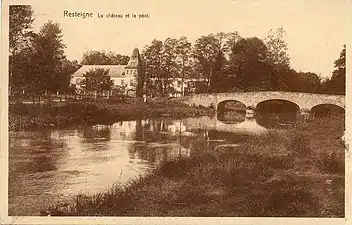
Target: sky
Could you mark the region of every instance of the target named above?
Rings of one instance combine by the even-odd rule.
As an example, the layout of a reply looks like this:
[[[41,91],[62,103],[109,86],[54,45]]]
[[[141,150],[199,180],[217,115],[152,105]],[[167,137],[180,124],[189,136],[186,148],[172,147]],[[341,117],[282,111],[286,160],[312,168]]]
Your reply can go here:
[[[219,32],[231,32],[238,31],[242,37],[254,37],[265,38],[270,29],[285,28],[286,34],[285,39],[288,45],[288,53],[291,58],[291,67],[299,71],[309,71],[314,72],[324,77],[331,77],[333,69],[333,62],[338,58],[343,46],[347,41],[347,27],[351,22],[351,18],[348,13],[352,4],[352,0],[191,0],[176,0],[172,1],[160,0],[101,0],[97,1],[89,0],[81,1],[75,0],[45,1],[34,0],[30,2],[35,14],[34,28],[37,32],[43,24],[49,20],[59,23],[63,34],[63,41],[66,45],[65,53],[68,59],[80,61],[84,52],[91,50],[101,50],[110,51],[130,56],[134,47],[142,49],[146,44],[150,44],[153,39],[164,40],[168,37],[178,38],[185,35],[192,43],[201,36]],[[148,14],[149,18],[138,19],[126,18],[120,19],[98,18],[97,13],[105,16],[109,13],[122,14]],[[72,18],[64,16],[64,10],[71,12],[90,12],[94,14],[92,18]]]

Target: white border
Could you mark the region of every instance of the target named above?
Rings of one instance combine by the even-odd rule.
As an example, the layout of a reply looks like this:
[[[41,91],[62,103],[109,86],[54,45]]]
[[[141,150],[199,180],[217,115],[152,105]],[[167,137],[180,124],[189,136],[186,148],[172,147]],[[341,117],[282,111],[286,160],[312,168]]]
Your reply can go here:
[[[1,63],[0,92],[0,147],[1,145],[0,157],[0,224],[94,224],[242,224],[246,225],[253,224],[283,224],[287,225],[296,224],[352,224],[349,218],[352,212],[352,205],[351,200],[352,195],[351,178],[352,166],[351,162],[352,158],[352,152],[347,149],[345,160],[346,163],[345,194],[346,203],[345,208],[345,218],[282,218],[240,217],[211,217],[207,218],[201,217],[13,217],[7,216],[8,212],[8,117],[8,28],[8,4],[31,4],[30,0],[2,0],[1,55]],[[346,119],[347,141],[350,146],[352,135],[351,136],[352,109],[352,93],[350,93],[351,81],[350,75],[346,77]],[[346,74],[351,74],[351,56],[350,49],[352,49],[352,12],[351,17],[346,21],[348,40],[346,54]],[[351,4],[351,0],[347,0]],[[97,1],[98,4],[102,2]]]

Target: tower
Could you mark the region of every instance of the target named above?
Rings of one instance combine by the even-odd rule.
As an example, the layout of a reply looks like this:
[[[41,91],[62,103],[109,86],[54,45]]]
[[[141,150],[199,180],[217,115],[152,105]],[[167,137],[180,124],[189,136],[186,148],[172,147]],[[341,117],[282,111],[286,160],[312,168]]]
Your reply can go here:
[[[135,48],[133,51],[133,52],[127,65],[125,68],[128,69],[136,69],[137,71],[137,67],[139,62],[138,60],[139,56],[139,52],[138,48]]]

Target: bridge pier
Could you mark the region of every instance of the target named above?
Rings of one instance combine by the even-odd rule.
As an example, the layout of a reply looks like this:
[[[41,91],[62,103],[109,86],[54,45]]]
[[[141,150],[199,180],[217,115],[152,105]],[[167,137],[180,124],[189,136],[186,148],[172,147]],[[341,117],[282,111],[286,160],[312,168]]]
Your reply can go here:
[[[246,109],[246,118],[253,118],[255,113],[254,109],[255,111],[255,106],[251,105],[253,106],[247,106]]]
[[[299,119],[305,121],[303,122],[307,122],[309,120],[314,119],[314,114],[310,111],[312,110],[306,109],[301,109],[298,113],[298,115]]]

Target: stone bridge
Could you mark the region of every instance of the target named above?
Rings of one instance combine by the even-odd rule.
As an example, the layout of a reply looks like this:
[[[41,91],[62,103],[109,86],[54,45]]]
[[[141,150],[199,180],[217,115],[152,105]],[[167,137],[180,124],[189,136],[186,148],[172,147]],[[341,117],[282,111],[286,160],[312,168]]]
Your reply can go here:
[[[265,91],[263,92],[244,92],[222,93],[213,93],[195,94],[190,96],[184,97],[181,101],[188,105],[193,106],[203,106],[208,107],[212,106],[217,110],[220,103],[227,101],[234,100],[243,103],[248,108],[255,109],[259,103],[269,100],[283,100],[291,102],[297,105],[301,111],[309,111],[315,106],[326,104],[330,104],[338,106],[345,109],[345,95],[334,95],[324,94],[306,93],[292,92],[270,91]]]

